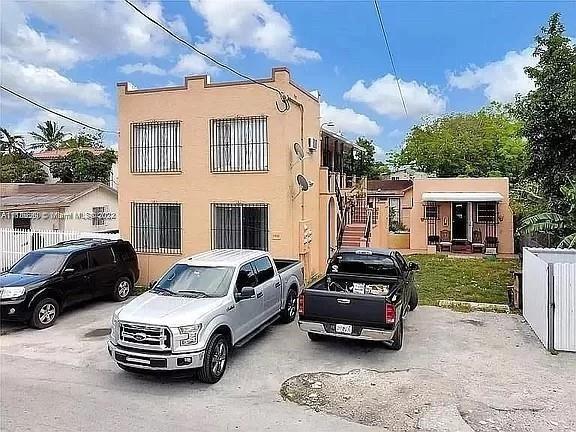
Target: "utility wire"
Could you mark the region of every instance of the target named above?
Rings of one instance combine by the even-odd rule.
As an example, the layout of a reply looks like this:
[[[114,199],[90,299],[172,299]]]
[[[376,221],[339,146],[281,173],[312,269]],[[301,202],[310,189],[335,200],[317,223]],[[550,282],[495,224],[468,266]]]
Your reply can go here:
[[[402,92],[398,75],[393,57],[388,38],[385,28],[380,10],[379,4],[379,0],[374,0],[375,7],[378,17],[380,25],[384,38],[385,43],[389,56],[392,67],[396,81],[399,93],[406,116],[408,117],[408,113],[404,97]]]
[[[46,107],[6,87],[0,84],[0,88],[5,91],[38,107],[44,110],[66,119],[82,126],[102,133],[117,134],[119,133],[117,131],[113,131],[101,129],[87,124],[81,121],[60,113],[56,111]]]
[[[280,90],[263,82],[256,80],[241,72],[225,64],[199,49],[175,33],[159,21],[153,18],[148,15],[129,0],[123,0],[137,12],[149,21],[159,27],[171,36],[198,54],[224,69],[255,84],[260,85],[270,90],[275,91],[279,95],[281,100],[285,107],[281,109],[277,101],[276,103],[277,109],[281,112],[285,112],[290,108],[288,100],[289,100],[288,96]]]

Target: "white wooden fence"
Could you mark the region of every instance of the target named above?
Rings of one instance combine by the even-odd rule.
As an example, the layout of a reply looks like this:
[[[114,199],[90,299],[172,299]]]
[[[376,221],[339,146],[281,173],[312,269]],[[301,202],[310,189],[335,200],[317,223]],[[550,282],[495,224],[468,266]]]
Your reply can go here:
[[[119,239],[119,234],[85,232],[40,231],[29,231],[6,229],[0,229],[0,271],[6,270],[28,252],[43,247],[50,246],[63,241],[84,238],[100,238]]]
[[[523,248],[523,314],[527,321],[549,351],[576,351],[576,249],[547,249]]]

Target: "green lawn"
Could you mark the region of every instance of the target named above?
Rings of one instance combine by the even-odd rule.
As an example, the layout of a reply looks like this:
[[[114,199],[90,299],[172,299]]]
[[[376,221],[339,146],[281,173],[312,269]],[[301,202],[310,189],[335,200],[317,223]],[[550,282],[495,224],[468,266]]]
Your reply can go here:
[[[473,258],[454,258],[443,255],[413,255],[405,257],[409,260],[417,262],[420,266],[420,271],[416,273],[416,281],[418,288],[419,300],[420,304],[436,305],[439,300],[453,300],[504,304],[508,303],[507,286],[513,284],[513,278],[511,271],[520,267],[517,259]]]

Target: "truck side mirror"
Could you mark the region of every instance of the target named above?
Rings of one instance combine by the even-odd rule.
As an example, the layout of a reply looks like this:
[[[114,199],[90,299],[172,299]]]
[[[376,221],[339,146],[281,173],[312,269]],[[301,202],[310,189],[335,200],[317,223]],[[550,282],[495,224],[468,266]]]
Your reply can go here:
[[[236,294],[236,298],[238,301],[250,298],[255,297],[255,291],[253,287],[242,287],[241,292]]]

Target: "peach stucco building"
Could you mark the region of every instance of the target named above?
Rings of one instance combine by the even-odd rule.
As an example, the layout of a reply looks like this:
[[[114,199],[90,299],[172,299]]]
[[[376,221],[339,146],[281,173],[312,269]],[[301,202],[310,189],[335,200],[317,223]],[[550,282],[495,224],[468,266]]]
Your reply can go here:
[[[514,253],[513,226],[513,217],[509,199],[509,183],[507,178],[426,178],[410,180],[396,180],[368,181],[368,204],[378,210],[378,221],[374,225],[370,241],[372,247],[388,247],[419,252],[447,251],[468,253],[473,252],[508,254]],[[396,229],[389,229],[395,223]]]
[[[248,81],[211,84],[206,76],[187,77],[183,86],[140,90],[123,83],[118,84],[119,146],[119,207],[121,236],[131,240],[138,253],[141,270],[141,284],[156,279],[175,261],[185,256],[212,248],[253,248],[269,250],[276,257],[300,258],[304,263],[307,278],[323,272],[330,249],[336,246],[339,200],[347,182],[343,167],[343,151],[352,151],[353,145],[338,135],[321,129],[318,97],[292,82],[288,69],[278,68],[273,70],[271,78],[260,80],[266,87]],[[299,173],[308,181],[310,188],[304,192],[297,181]],[[303,150],[302,158],[293,150],[296,142]],[[289,110],[280,97],[280,93],[288,100]]]

